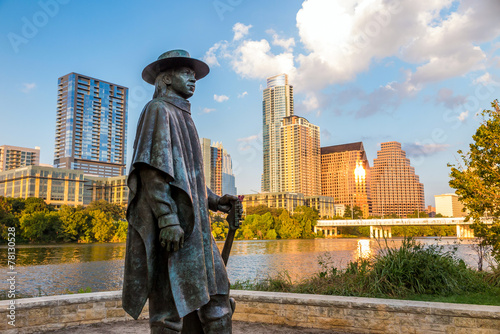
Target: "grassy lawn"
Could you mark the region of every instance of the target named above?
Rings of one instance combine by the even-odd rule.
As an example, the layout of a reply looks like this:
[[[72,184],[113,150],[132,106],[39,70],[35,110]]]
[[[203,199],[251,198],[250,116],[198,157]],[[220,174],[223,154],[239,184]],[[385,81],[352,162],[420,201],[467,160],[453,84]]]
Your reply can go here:
[[[500,306],[500,288],[491,288],[489,291],[485,292],[468,293],[461,295],[442,296],[430,295],[419,295],[411,296],[406,299],[410,300],[420,301],[439,302],[452,303],[467,304],[490,305]]]

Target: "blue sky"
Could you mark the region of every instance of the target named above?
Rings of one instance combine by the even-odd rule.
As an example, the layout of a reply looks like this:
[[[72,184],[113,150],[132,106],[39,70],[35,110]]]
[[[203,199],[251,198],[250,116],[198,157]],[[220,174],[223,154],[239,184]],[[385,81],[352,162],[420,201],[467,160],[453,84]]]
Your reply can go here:
[[[136,123],[143,106],[152,96],[154,88],[141,80],[141,70],[165,51],[178,48],[186,49],[196,58],[204,59],[211,66],[211,74],[197,83],[197,91],[191,100],[193,114],[200,136],[221,142],[232,156],[239,194],[259,191],[262,168],[262,92],[266,77],[287,72],[295,91],[295,113],[321,127],[321,146],[363,141],[371,166],[382,141],[400,141],[425,187],[426,205],[434,205],[434,195],[449,192],[447,163],[456,163],[458,149],[466,149],[481,119],[474,115],[500,96],[500,22],[496,16],[500,11],[500,1],[449,0],[415,1],[381,0],[287,0],[265,1],[256,0],[112,1],[43,0],[39,1],[0,1],[0,144],[41,148],[41,162],[52,164],[53,158],[56,110],[57,78],[72,71],[129,87],[128,144],[127,156],[130,161]]]

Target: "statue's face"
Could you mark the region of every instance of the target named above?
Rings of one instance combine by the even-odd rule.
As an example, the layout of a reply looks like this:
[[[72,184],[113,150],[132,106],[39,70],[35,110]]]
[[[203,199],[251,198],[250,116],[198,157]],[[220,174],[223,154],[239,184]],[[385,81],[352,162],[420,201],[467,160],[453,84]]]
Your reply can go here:
[[[181,67],[172,71],[172,75],[170,77],[170,88],[173,92],[182,97],[186,99],[190,98],[194,94],[196,81],[195,76],[195,72],[191,68],[185,67]]]

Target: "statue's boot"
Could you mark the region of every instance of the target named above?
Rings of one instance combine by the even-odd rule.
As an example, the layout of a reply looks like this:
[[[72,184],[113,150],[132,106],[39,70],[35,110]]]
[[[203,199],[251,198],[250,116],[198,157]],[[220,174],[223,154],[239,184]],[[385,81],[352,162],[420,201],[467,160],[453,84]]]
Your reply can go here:
[[[231,314],[234,314],[236,306],[236,303],[234,298],[230,297],[229,299],[231,310]]]
[[[178,331],[166,327],[160,326],[154,326],[152,327],[151,328],[151,334],[178,334],[182,332]]]
[[[231,319],[233,311],[233,306],[228,295],[212,295],[209,302],[198,310],[198,315],[202,325],[205,334],[232,334],[232,323]]]
[[[182,327],[182,320],[172,321],[162,320],[164,321],[155,321],[150,324],[151,332],[151,334],[177,334],[181,333]]]
[[[229,316],[225,316],[225,317],[203,324],[203,330],[205,334],[232,334],[232,324],[231,317]]]

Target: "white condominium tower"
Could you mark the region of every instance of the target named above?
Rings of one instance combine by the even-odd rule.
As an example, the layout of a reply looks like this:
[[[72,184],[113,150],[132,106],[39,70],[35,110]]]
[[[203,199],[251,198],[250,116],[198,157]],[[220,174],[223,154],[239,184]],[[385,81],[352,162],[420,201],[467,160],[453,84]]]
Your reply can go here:
[[[280,154],[281,146],[281,126],[283,118],[294,115],[293,98],[293,87],[288,84],[288,77],[285,73],[267,78],[267,87],[263,92],[263,171],[261,189],[262,192],[281,192],[281,158]]]

